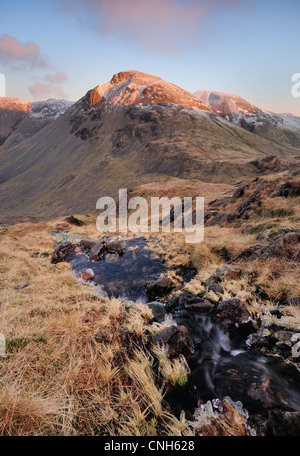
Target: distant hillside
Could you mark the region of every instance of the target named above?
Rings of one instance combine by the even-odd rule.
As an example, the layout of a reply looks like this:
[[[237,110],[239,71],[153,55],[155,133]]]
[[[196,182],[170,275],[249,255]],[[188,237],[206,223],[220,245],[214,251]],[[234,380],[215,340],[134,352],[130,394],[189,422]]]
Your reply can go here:
[[[107,195],[115,196],[121,187],[130,189],[169,176],[178,178],[220,183],[232,183],[242,178],[282,170],[292,165],[295,171],[295,156],[300,154],[300,148],[286,144],[282,146],[247,131],[208,110],[196,97],[180,88],[153,76],[135,72],[123,72],[114,76],[110,82],[91,90],[81,99],[56,119],[20,144],[12,144],[6,141],[0,149],[0,199],[2,220],[31,217],[47,218],[72,212],[81,213],[95,212],[96,202],[99,197]]]

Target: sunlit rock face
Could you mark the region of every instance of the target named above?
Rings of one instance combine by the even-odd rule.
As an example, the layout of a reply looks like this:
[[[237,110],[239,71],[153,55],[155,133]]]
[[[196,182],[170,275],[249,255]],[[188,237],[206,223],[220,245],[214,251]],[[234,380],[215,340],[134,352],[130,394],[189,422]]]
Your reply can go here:
[[[158,77],[135,71],[126,71],[114,75],[110,82],[99,86],[88,92],[86,100],[89,107],[98,105],[100,102],[112,105],[127,105],[140,104],[145,105],[149,104],[170,103],[184,107],[197,109],[206,111],[210,110],[204,104],[193,95],[175,85],[165,81]]]

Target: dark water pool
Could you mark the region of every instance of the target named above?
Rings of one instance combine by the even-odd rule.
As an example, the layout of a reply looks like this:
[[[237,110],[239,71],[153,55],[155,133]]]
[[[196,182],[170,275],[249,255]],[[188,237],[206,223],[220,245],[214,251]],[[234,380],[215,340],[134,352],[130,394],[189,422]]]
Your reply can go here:
[[[113,255],[109,255],[106,259],[99,261],[91,261],[87,254],[80,256],[73,255],[70,260],[73,269],[79,274],[86,269],[92,269],[95,274],[93,282],[103,286],[104,291],[110,296],[119,297],[123,297],[135,301],[139,300],[145,303],[149,301],[144,286],[146,281],[156,280],[162,273],[167,273],[167,269],[163,262],[154,258],[154,254],[145,248],[147,244],[145,238],[136,238],[125,242],[126,249],[123,255],[118,258]]]

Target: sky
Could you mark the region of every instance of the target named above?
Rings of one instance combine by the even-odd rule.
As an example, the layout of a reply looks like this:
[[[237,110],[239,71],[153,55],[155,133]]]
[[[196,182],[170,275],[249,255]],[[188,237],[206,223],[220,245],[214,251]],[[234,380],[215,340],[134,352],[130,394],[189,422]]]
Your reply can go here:
[[[300,72],[300,25],[300,0],[106,0],[16,0],[0,1],[0,72],[6,76],[7,96],[32,101],[51,98],[64,98],[76,101],[92,88],[109,81],[115,73],[126,70],[136,70],[158,76],[193,93],[199,90],[211,90],[238,95],[256,106],[275,112],[289,112],[300,114],[300,98],[292,97],[293,75]]]

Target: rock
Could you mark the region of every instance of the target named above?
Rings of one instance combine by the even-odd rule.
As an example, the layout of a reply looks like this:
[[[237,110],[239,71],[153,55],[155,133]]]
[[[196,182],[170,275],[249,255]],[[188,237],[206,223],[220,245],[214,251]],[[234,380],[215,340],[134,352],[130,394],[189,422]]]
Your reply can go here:
[[[162,297],[170,293],[175,286],[173,282],[168,278],[166,277],[162,277],[164,278],[160,278],[154,282],[150,283],[148,282],[144,285],[147,293],[149,296],[158,297]]]
[[[95,276],[95,274],[92,269],[88,269],[86,270],[80,274],[80,276],[83,280],[88,281],[94,278]]]
[[[85,249],[89,250],[95,246],[95,245],[99,244],[100,241],[99,240],[95,240],[88,238],[83,238],[85,239],[81,239],[80,243]]]
[[[155,320],[160,321],[164,320],[167,313],[165,306],[161,303],[157,302],[150,302],[152,303],[148,303],[147,305],[151,310],[153,314]]]
[[[239,280],[240,276],[240,274],[239,270],[235,267],[228,264],[223,265],[217,269],[213,275],[215,277],[219,280],[221,281],[226,280]]]
[[[117,254],[121,255],[124,253],[125,249],[124,245],[120,242],[122,241],[111,241],[113,242],[108,242],[106,246],[108,252],[119,253]]]
[[[185,356],[191,356],[194,352],[194,346],[189,330],[184,326],[168,326],[160,331],[159,333],[150,336],[150,341],[155,345],[164,345],[168,346],[168,351],[170,358],[175,357],[181,354]]]
[[[240,214],[238,215],[240,216],[246,211],[244,210],[251,208],[252,205],[253,207],[253,201],[249,200],[247,200],[240,204],[236,210],[236,213]]]
[[[294,232],[286,234],[273,242],[271,245],[267,246],[259,245],[255,245],[248,248],[235,257],[232,262],[243,260],[252,261],[259,258],[264,260],[270,258],[286,258],[291,259],[295,261],[300,261],[300,233]]]
[[[67,223],[72,224],[79,227],[84,225],[85,223],[72,215],[68,217],[65,220]]]
[[[260,254],[260,252],[266,247],[260,244],[258,244],[249,247],[243,251],[231,260],[231,263],[237,262],[243,260],[251,261],[253,259],[257,258]]]
[[[214,282],[209,285],[208,286],[207,290],[210,291],[212,291],[217,294],[222,294],[224,293],[224,289],[223,289],[222,285],[221,285],[218,283]]]
[[[94,261],[98,261],[102,258],[101,257],[106,250],[106,243],[102,241],[98,243],[92,247],[89,253],[89,256],[90,260]]]
[[[298,411],[293,412],[289,411],[279,410],[273,410],[269,412],[269,423],[268,421],[269,433],[273,436],[300,436],[300,412]]]
[[[16,290],[21,290],[26,288],[30,286],[30,283],[27,281],[23,281],[25,282],[19,282],[15,287]]]
[[[73,244],[69,242],[65,242],[65,243],[58,245],[55,249],[52,255],[51,259],[51,263],[54,264],[58,264],[56,263],[67,261],[71,256],[74,253],[76,245],[73,245]]]
[[[266,258],[275,257],[279,258],[284,257],[293,259],[296,261],[300,261],[300,233],[293,232],[287,234],[280,238],[275,241],[261,253],[260,258]]]
[[[206,224],[207,227],[218,225],[223,225],[234,221],[238,218],[238,214],[229,212],[220,212],[219,214],[209,220]]]
[[[109,263],[113,263],[118,261],[120,257],[118,253],[107,253],[105,256],[105,261]]]
[[[262,233],[259,234],[256,239],[259,241],[263,242],[263,243],[267,244],[269,243],[269,239],[272,234],[272,230],[271,229],[267,229]]]
[[[239,186],[235,191],[232,196],[232,199],[238,199],[244,196],[246,190],[248,189],[249,185],[250,184],[245,184],[240,186]]]
[[[245,325],[251,323],[252,323],[252,318],[247,309],[245,304],[238,299],[234,298],[226,301],[222,301],[218,303],[215,311],[217,320],[221,327],[227,330],[231,327],[237,327],[241,325]]]
[[[206,299],[204,299],[202,300],[192,304],[189,304],[185,305],[185,309],[193,312],[202,314],[211,313],[214,309],[214,304]]]

